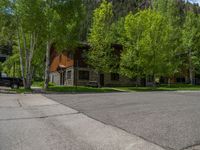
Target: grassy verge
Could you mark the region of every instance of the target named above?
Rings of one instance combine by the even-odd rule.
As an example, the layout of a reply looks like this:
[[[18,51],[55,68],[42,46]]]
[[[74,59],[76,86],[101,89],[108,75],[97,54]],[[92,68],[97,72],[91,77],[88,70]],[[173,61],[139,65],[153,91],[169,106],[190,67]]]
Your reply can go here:
[[[64,92],[75,93],[73,92],[82,93],[102,93],[111,92],[115,92],[120,91],[115,89],[109,88],[96,88],[88,87],[80,86],[76,87],[60,86],[50,86],[48,91],[53,92]]]
[[[47,92],[67,93],[102,93],[111,92],[128,91],[144,92],[153,91],[200,91],[200,85],[181,84],[180,84],[175,84],[170,86],[166,85],[161,85],[158,87],[122,87],[104,88],[96,88],[81,86],[76,87],[64,86],[53,86],[51,84]],[[27,90],[23,88],[18,88],[20,89],[13,89],[10,91],[14,91],[18,93],[31,93],[34,91],[32,90]]]
[[[23,93],[32,93],[32,89],[28,89],[21,88],[17,89],[12,89],[9,91],[15,91],[15,92],[20,94]]]
[[[169,86],[167,85],[162,85],[158,87],[118,87],[114,89],[116,89],[126,91],[134,91],[143,92],[148,91],[146,92],[151,91],[191,91],[189,90],[194,91],[200,91],[200,86],[198,85],[181,84],[176,84],[174,85]]]
[[[43,85],[43,81],[34,81],[32,85],[32,87],[42,87]]]

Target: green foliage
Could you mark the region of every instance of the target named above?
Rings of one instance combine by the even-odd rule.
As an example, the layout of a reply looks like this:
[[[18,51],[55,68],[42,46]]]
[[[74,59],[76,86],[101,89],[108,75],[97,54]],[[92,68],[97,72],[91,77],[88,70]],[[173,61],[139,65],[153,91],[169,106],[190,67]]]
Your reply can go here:
[[[112,25],[113,13],[112,4],[104,0],[99,7],[94,12],[93,17],[93,21],[91,29],[91,33],[89,34],[88,41],[91,47],[91,49],[89,52],[88,57],[88,61],[89,63],[96,71],[101,72],[110,72],[115,69],[117,64],[116,59],[117,59],[115,55],[114,50],[111,46],[111,45],[114,41],[112,29]]]
[[[0,74],[3,70],[2,61],[1,63],[0,61]]]
[[[155,87],[123,87],[115,88],[118,90],[127,91],[131,92],[129,91],[142,92],[157,91],[192,91],[190,90],[194,91],[198,91],[200,90],[200,86],[196,85],[196,86],[188,84],[175,84],[173,85],[169,85],[171,86],[166,85],[162,85]]]
[[[119,91],[111,88],[99,88],[85,87],[81,86],[75,87],[59,86],[52,86],[47,90],[50,92],[60,92],[64,93],[62,92],[67,93],[77,93],[75,92],[80,93],[101,93],[111,92],[115,92]]]
[[[0,27],[0,40],[3,40],[12,44],[13,43],[17,44],[18,52],[13,54],[5,63],[4,69],[10,75],[12,71],[7,69],[13,65],[12,60],[17,57],[21,58],[21,67],[21,68],[17,70],[21,70],[22,76],[26,79],[25,83],[30,83],[32,78],[39,80],[43,79],[46,44],[48,42],[54,45],[57,50],[62,51],[68,47],[73,47],[77,43],[78,39],[79,29],[81,20],[84,16],[84,7],[81,0],[62,0],[64,1],[56,0],[45,0],[47,1],[39,0],[17,0],[13,1],[7,0],[2,0],[0,3],[0,14],[1,18]],[[1,39],[1,34],[3,38]],[[23,67],[25,69],[20,69]]]
[[[124,27],[125,25],[125,34],[124,47],[124,51],[121,58],[121,73],[129,77],[133,77],[145,75],[160,76],[166,73],[167,69],[168,61],[168,39],[170,30],[171,30],[165,18],[160,13],[150,10],[141,11],[134,15],[130,14],[126,17]]]
[[[22,26],[25,33],[29,32],[39,32],[43,30],[43,25],[45,22],[43,12],[42,4],[42,0],[16,0],[16,5],[15,3],[16,8],[17,9],[15,9],[18,16],[17,20],[20,21],[21,26]]]
[[[182,41],[183,45],[186,50],[193,49],[194,49],[196,43],[194,42],[196,42],[198,38],[198,33],[197,35],[198,29],[198,24],[199,16],[196,16],[193,12],[189,12],[186,14],[186,18],[183,26],[182,35]]]
[[[200,48],[199,42],[200,36],[200,31],[199,27],[200,16],[192,12],[187,12],[185,20],[182,31],[182,52],[186,54],[187,54],[189,60],[191,60],[191,66],[187,66],[185,66],[189,68],[190,67],[195,71],[200,70],[198,69],[200,66],[200,59],[199,61],[200,56],[200,52],[199,48]],[[186,58],[187,60],[187,57]],[[184,62],[184,59],[183,60]]]
[[[152,3],[154,11],[155,10],[162,13],[166,13],[166,9],[168,6],[168,4],[169,0],[153,0]]]
[[[2,65],[2,71],[8,75],[10,77],[21,77],[20,67],[19,54],[15,51],[14,51],[12,56],[9,57]]]
[[[44,32],[45,30],[46,39],[51,41],[57,49],[57,50],[62,51],[68,47],[72,47],[77,44],[77,40],[78,40],[80,24],[84,17],[84,10],[85,10],[81,0],[69,0],[59,1],[61,0],[49,1],[47,0],[45,3],[44,14],[45,12],[45,19],[46,23],[42,25],[46,26]]]
[[[200,64],[200,40],[200,21],[198,7],[181,1],[169,0],[152,0],[153,3],[145,6],[153,6],[147,10],[141,10],[138,8],[144,8],[142,0],[103,0],[103,2],[87,0],[83,2],[82,0],[27,0],[0,0],[0,44],[7,44],[21,46],[22,54],[15,50],[12,56],[2,65],[5,72],[13,77],[14,68],[18,68],[15,75],[20,76],[19,56],[23,57],[22,58],[21,66],[25,66],[24,77],[31,72],[34,79],[42,80],[44,71],[45,50],[47,43],[54,44],[55,48],[60,52],[67,48],[75,47],[80,39],[86,39],[81,36],[86,36],[88,32],[88,28],[91,27],[88,39],[91,49],[87,55],[89,64],[98,72],[119,72],[119,64],[121,74],[129,77],[146,76],[150,75],[161,77],[159,76],[172,77],[177,73],[181,73],[182,68],[188,69],[192,67],[194,71],[199,72]],[[113,44],[119,44],[123,45],[123,50],[120,61],[119,56],[112,47]],[[27,71],[29,68],[26,62],[30,62],[31,68],[28,73]],[[91,13],[94,14],[91,20]],[[85,7],[82,3],[87,4]],[[131,11],[133,12],[127,15]]]

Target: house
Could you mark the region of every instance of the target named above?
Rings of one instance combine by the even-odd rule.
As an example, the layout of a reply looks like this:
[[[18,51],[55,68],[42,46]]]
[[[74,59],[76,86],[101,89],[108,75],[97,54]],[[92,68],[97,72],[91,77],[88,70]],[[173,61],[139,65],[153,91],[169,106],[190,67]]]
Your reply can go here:
[[[76,86],[84,86],[91,82],[96,81],[94,82],[100,81],[100,85],[103,86],[131,86],[136,84],[136,81],[120,75],[115,73],[102,73],[101,72],[99,81],[98,79],[98,73],[93,69],[86,63],[85,53],[89,50],[90,46],[86,44],[82,44],[72,51],[64,51],[60,54],[56,52],[56,50],[52,47],[50,54],[50,82],[52,82],[56,84],[57,85]],[[117,50],[121,47],[118,46],[112,46]]]
[[[115,73],[101,73],[100,75],[100,79],[98,79],[98,73],[87,64],[85,54],[90,48],[88,44],[80,44],[76,49],[68,51],[66,50],[61,53],[56,52],[56,50],[52,47],[50,54],[50,82],[52,82],[56,84],[56,85],[79,86],[84,86],[88,84],[90,82],[94,81],[96,82],[100,80],[100,85],[103,86],[126,86],[143,85],[152,86],[154,82],[153,81],[153,77],[150,76],[137,79],[131,79],[127,78]],[[189,73],[188,69],[185,68],[185,66],[181,66],[179,72],[174,75],[175,76],[170,79],[170,84],[185,83],[189,83]],[[120,55],[122,48],[122,46],[116,44],[111,46],[115,49],[115,53],[116,53]],[[169,81],[167,77],[161,77],[158,81],[162,84],[168,84],[168,80]],[[195,84],[200,84],[200,75],[196,74],[195,75]]]

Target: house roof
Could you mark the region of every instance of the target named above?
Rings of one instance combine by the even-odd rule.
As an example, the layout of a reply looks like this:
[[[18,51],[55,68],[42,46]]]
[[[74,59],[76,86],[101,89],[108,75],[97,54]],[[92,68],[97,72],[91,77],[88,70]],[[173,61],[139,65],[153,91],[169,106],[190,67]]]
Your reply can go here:
[[[62,64],[59,64],[58,67],[60,68],[64,68],[63,69],[68,67]]]

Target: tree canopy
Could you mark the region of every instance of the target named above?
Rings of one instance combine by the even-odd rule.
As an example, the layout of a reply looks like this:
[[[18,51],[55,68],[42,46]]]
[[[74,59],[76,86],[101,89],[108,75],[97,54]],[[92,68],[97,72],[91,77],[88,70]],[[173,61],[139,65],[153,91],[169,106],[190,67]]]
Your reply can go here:
[[[178,74],[184,76],[189,76],[189,82],[194,83],[195,74],[200,74],[200,45],[199,38],[200,34],[199,21],[200,8],[197,4],[193,4],[179,0],[178,1],[172,0],[101,0],[87,1],[79,0],[44,0],[0,0],[0,44],[4,45],[8,45],[13,48],[12,56],[2,65],[4,70],[12,74],[11,68],[15,68],[20,66],[20,73],[26,88],[30,88],[32,82],[32,78],[42,76],[45,80],[45,87],[48,88],[50,59],[50,51],[53,46],[58,52],[75,47],[79,41],[87,41],[91,48],[87,54],[87,61],[89,65],[99,73],[118,73],[129,78],[154,76],[154,79],[163,77],[172,78]],[[121,49],[114,47],[120,44]]]

